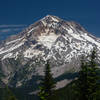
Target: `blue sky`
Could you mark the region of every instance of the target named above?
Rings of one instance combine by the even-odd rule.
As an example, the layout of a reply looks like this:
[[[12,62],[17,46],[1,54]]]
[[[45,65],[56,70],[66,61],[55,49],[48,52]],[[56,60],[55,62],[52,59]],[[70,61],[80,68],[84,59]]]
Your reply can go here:
[[[3,39],[9,35],[20,32],[22,30],[29,25],[40,19],[45,16],[49,14],[49,15],[53,15],[57,16],[66,20],[72,20],[77,22],[81,24],[86,29],[93,34],[98,37],[100,37],[100,0],[0,0],[0,39]]]

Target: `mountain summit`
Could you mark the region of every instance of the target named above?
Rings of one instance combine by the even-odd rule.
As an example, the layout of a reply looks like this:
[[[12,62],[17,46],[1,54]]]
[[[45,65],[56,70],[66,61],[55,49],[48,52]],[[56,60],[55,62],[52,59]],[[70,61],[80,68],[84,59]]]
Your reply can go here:
[[[74,78],[71,77],[68,81],[65,77],[65,80],[63,76],[67,73],[76,72],[79,70],[80,62],[79,63],[81,55],[89,54],[93,48],[94,47],[96,47],[98,51],[97,53],[98,55],[98,60],[100,60],[100,39],[96,38],[96,37],[89,33],[79,24],[73,21],[66,21],[55,16],[49,15],[47,15],[47,16],[38,21],[27,28],[21,32],[17,35],[14,35],[3,41],[0,45],[0,71],[2,82],[9,85],[10,86],[17,86],[15,87],[28,86],[26,87],[33,85],[38,86],[39,82],[39,81],[44,74],[43,72],[45,63],[46,60],[49,59],[53,75],[57,81],[57,88],[59,88],[63,87]]]

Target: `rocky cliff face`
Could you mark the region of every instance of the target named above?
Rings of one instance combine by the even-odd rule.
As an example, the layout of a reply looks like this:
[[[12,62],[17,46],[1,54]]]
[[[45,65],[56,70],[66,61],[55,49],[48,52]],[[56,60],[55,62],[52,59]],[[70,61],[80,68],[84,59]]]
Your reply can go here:
[[[31,25],[22,32],[17,35],[12,36],[5,40],[0,44],[0,72],[2,81],[6,84],[9,84],[10,86],[14,86],[18,87],[23,86],[29,87],[29,86],[33,85],[37,86],[39,84],[39,80],[43,75],[44,66],[47,59],[50,59],[51,68],[53,75],[56,79],[58,81],[57,84],[57,88],[63,87],[64,86],[74,78],[73,76],[75,76],[73,72],[77,72],[79,69],[80,62],[80,57],[83,55],[89,54],[93,48],[93,47],[97,47],[98,60],[100,60],[100,39],[92,35],[85,30],[82,26],[75,22],[71,21],[66,21],[59,18],[55,16],[48,15],[42,19]],[[65,78],[63,77],[67,75],[71,76],[67,81],[67,78],[63,79]]]

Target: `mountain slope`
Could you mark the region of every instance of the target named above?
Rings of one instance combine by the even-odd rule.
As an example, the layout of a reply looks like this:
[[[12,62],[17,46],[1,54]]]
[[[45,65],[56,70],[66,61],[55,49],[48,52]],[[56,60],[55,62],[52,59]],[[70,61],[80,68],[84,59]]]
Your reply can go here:
[[[72,77],[68,79],[64,78],[62,80],[58,78],[61,78],[64,74],[65,76],[70,73],[73,75],[73,73],[78,71],[79,69],[80,62],[80,58],[82,55],[89,54],[93,48],[93,47],[97,47],[98,60],[100,60],[100,39],[94,36],[89,33],[79,24],[75,22],[71,21],[66,21],[59,18],[55,16],[48,15],[42,19],[31,25],[22,32],[17,35],[12,36],[7,39],[0,44],[0,64],[1,68],[2,80],[5,84],[9,84],[10,86],[14,86],[18,87],[23,86],[30,88],[33,84],[37,89],[39,82],[39,81],[43,75],[44,66],[47,59],[50,59],[51,69],[54,77],[58,80],[57,84],[57,88],[61,88],[63,87],[70,82],[73,78],[74,77]]]

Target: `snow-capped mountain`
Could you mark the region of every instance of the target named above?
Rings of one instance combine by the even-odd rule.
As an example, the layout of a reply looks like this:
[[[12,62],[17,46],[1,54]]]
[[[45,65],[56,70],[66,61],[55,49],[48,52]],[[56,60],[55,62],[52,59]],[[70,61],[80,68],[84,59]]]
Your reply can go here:
[[[4,41],[1,42],[0,47],[0,73],[2,76],[2,81],[6,84],[8,84],[12,86],[16,86],[16,87],[24,85],[26,86],[30,86],[31,82],[34,82],[34,85],[39,84],[39,80],[43,74],[44,64],[47,59],[50,59],[51,68],[53,75],[57,79],[57,88],[64,87],[67,83],[71,81],[73,79],[65,79],[59,80],[59,78],[68,72],[68,73],[75,72],[79,70],[79,65],[80,57],[85,54],[89,54],[93,48],[94,47],[98,48],[97,49],[98,57],[99,60],[100,54],[100,39],[94,36],[89,33],[79,24],[75,22],[71,21],[66,21],[59,18],[55,16],[47,15],[47,16],[33,24],[17,35],[14,35],[10,37]]]

